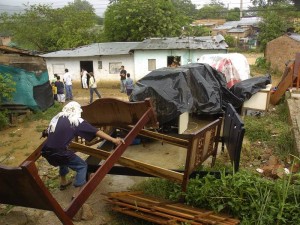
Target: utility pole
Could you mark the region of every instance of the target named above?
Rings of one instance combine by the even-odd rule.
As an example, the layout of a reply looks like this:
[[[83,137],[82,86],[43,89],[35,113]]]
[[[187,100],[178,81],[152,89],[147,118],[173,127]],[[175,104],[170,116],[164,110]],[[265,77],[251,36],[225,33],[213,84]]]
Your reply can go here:
[[[243,0],[240,0],[240,20],[241,20],[243,16],[243,11],[242,13],[243,9]]]

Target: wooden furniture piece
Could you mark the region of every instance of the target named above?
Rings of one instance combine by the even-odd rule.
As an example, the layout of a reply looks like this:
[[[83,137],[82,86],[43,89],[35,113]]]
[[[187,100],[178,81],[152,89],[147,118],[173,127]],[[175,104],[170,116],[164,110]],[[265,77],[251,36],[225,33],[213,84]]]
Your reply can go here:
[[[217,119],[196,132],[191,134],[185,135],[181,138],[159,133],[149,129],[144,129],[144,127],[140,127],[136,130],[136,126],[132,126],[140,116],[135,113],[131,114],[132,110],[126,107],[133,106],[136,103],[127,103],[120,101],[118,103],[118,107],[112,107],[110,102],[108,102],[104,99],[98,99],[93,103],[82,108],[83,110],[82,117],[90,123],[97,127],[102,127],[106,125],[115,126],[115,128],[127,130],[128,133],[125,138],[126,144],[118,147],[123,148],[122,153],[125,151],[125,147],[132,143],[135,137],[138,135],[157,140],[162,140],[166,143],[185,148],[187,152],[186,160],[183,173],[160,167],[148,164],[119,155],[114,157],[116,151],[109,152],[82,144],[73,142],[70,147],[75,150],[89,155],[102,160],[106,160],[114,158],[113,162],[150,175],[168,179],[181,184],[182,190],[185,191],[187,186],[190,174],[201,164],[210,157],[213,158],[212,163],[214,163],[216,157],[222,122],[221,118]],[[105,170],[105,174],[109,172],[113,165],[111,163],[108,169]],[[149,119],[153,125],[157,121]],[[107,163],[103,163],[100,168],[105,167]],[[108,113],[102,113],[104,108]],[[123,108],[123,110],[118,109]]]
[[[253,95],[252,95],[250,99],[246,100],[243,104],[242,111],[241,115],[246,115],[247,111],[248,110],[263,111],[267,111],[269,106],[272,84],[269,84],[265,87],[267,88],[262,89]]]
[[[62,209],[61,207],[45,186],[39,176],[38,171],[35,165],[35,161],[40,157],[41,153],[42,145],[37,148],[19,167],[12,168],[3,166],[0,167],[0,203],[28,207],[45,210],[53,211],[58,217],[64,225],[73,225],[72,219],[100,182],[117,161],[142,128],[147,125],[155,127],[157,124],[153,109],[149,100],[133,103],[124,102],[116,99],[102,99],[92,105],[96,106],[89,115],[92,123],[97,124],[97,119],[100,118],[104,119],[103,125],[119,124],[134,125],[128,135],[124,140],[125,144],[117,146],[104,163],[81,190],[77,197],[71,203],[66,209]],[[87,108],[83,113],[84,117],[89,111]],[[101,112],[101,115],[98,111],[98,108]]]
[[[272,94],[270,98],[270,102],[274,105],[276,105],[280,100],[283,95],[284,95],[288,88],[292,87],[296,87],[297,92],[298,91],[300,84],[300,53],[297,53],[294,61],[289,63],[286,67],[281,79],[281,80],[277,86],[277,88]]]
[[[1,105],[0,106],[0,111],[7,111],[8,117],[9,115],[9,120],[10,124],[14,124],[16,122],[17,116],[27,114],[25,115],[29,115],[31,111],[30,110],[28,107],[28,106],[21,104],[3,104]]]
[[[14,167],[0,166],[0,203],[19,206],[39,209],[44,210],[53,211],[64,225],[73,225],[71,218],[67,213],[58,203],[46,187],[43,182],[40,178],[38,174],[38,170],[34,162],[40,157],[41,146],[34,151],[19,167]]]
[[[222,139],[222,149],[224,152],[224,147],[225,145],[234,168],[234,171],[238,171],[239,167],[241,148],[242,150],[242,144],[245,131],[244,124],[240,117],[232,105],[229,103],[226,108],[224,118]]]
[[[66,209],[63,209],[51,194],[42,181],[39,176],[35,161],[40,157],[42,146],[41,144],[19,167],[12,168],[3,166],[0,167],[0,203],[53,211],[64,225],[73,225],[72,219],[81,207],[105,176],[113,167],[117,163],[154,176],[161,177],[180,183],[183,191],[186,191],[187,184],[191,173],[209,157],[213,157],[212,164],[215,161],[220,134],[222,119],[220,118],[207,125],[196,132],[180,138],[155,132],[145,128],[155,128],[157,125],[155,114],[149,99],[142,102],[131,103],[115,99],[105,98],[96,100],[93,104],[83,107],[82,117],[95,126],[99,127],[108,126],[117,127],[129,131],[124,139],[125,143],[114,148],[112,152],[108,152],[93,148],[81,143],[75,142],[71,143],[70,148],[84,153],[97,158],[103,159],[104,161],[91,177],[75,199],[70,204]],[[138,134],[152,139],[163,140],[168,143],[185,148],[187,152],[185,167],[184,172],[178,172],[151,165],[121,156],[127,148]]]

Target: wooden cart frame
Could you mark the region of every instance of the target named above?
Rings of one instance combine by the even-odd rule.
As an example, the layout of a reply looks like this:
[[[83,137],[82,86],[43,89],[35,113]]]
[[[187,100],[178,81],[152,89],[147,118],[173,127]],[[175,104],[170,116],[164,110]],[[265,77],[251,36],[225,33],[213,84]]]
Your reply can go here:
[[[81,207],[105,176],[116,163],[133,168],[152,175],[172,180],[181,183],[182,189],[185,192],[190,173],[209,157],[216,158],[218,142],[220,138],[220,132],[222,120],[218,119],[208,125],[187,138],[183,139],[161,134],[143,128],[148,127],[156,128],[157,124],[156,117],[151,103],[148,99],[142,102],[131,103],[111,98],[102,98],[87,106],[83,107],[82,117],[95,126],[100,127],[104,126],[123,127],[130,129],[128,133],[124,139],[125,143],[116,147],[112,152],[105,152],[73,141],[70,147],[75,150],[105,160],[92,177],[82,189],[78,195],[65,210],[63,209],[54,198],[39,177],[37,168],[35,164],[36,160],[40,157],[42,145],[37,148],[19,167],[10,167],[0,166],[0,203],[53,211],[64,225],[72,225],[72,219]],[[183,147],[187,149],[187,153],[185,169],[183,173],[173,171],[146,164],[123,157],[122,155],[126,149],[132,142],[137,135],[142,135],[156,139],[163,138],[165,142]]]

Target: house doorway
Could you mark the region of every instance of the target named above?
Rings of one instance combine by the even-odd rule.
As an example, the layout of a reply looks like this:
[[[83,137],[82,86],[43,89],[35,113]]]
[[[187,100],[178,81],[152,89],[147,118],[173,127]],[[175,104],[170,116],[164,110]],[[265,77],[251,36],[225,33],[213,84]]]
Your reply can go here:
[[[167,66],[170,67],[177,67],[181,65],[181,56],[168,56],[167,59]]]
[[[85,69],[88,73],[93,72],[94,72],[93,69],[93,61],[80,61],[80,73],[82,77],[82,69]],[[89,87],[89,81],[90,77],[88,75],[87,79],[87,83]],[[83,86],[82,81],[80,78],[81,84],[82,88]]]

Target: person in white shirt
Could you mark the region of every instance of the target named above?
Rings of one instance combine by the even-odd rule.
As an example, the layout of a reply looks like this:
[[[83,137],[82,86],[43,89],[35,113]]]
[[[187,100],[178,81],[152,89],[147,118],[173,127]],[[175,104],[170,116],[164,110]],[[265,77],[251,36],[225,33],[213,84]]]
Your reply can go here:
[[[94,76],[93,72],[88,73],[90,74],[89,84],[90,92],[90,99],[89,103],[91,104],[93,101],[93,93],[95,92],[99,99],[100,97],[101,99],[101,95],[97,89],[97,83]]]
[[[68,71],[67,67],[65,70],[65,74],[63,76],[63,80],[65,84],[66,96],[66,100],[73,100],[72,87],[72,74]]]
[[[88,73],[85,69],[82,69],[82,78],[81,76],[82,81],[82,85],[83,89],[88,89],[87,79]]]

